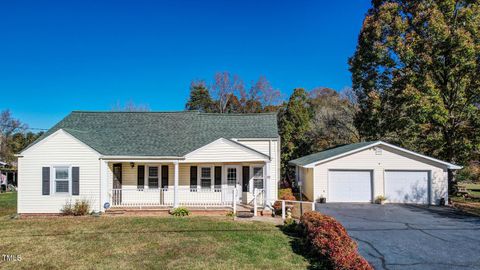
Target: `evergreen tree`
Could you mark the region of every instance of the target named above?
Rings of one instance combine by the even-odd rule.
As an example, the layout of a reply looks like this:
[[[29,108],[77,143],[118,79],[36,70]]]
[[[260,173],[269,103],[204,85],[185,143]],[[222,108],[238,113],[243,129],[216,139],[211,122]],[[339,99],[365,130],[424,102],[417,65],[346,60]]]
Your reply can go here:
[[[279,113],[279,131],[281,138],[281,175],[286,178],[282,179],[292,183],[295,174],[294,167],[287,165],[289,161],[311,153],[311,149],[308,134],[310,130],[311,114],[307,92],[301,88],[296,88],[286,104],[281,109]]]
[[[215,112],[215,108],[214,103],[211,98],[210,93],[204,81],[192,81],[190,88],[190,97],[185,106],[186,110],[197,110],[203,112]]]

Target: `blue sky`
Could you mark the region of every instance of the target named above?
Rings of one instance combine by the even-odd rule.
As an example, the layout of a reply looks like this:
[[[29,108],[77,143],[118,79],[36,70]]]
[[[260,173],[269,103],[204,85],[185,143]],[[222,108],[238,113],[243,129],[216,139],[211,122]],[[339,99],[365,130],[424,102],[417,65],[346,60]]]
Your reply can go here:
[[[148,105],[153,110],[182,110],[189,94],[189,82],[194,79],[210,80],[216,71],[229,71],[249,82],[263,75],[287,97],[295,87],[310,88],[324,86],[340,90],[351,85],[347,60],[353,53],[364,16],[370,5],[369,0],[332,1],[206,1],[86,1],[4,1],[0,2],[0,110],[10,109],[15,117],[35,128],[49,128],[73,110],[109,110],[117,103],[131,101]]]

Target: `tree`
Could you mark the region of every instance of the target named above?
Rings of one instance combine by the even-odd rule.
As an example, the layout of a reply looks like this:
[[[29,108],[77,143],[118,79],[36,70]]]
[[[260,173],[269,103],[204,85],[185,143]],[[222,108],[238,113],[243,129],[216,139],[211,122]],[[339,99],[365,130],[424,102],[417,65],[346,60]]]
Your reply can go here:
[[[185,107],[187,111],[188,110],[197,110],[203,112],[213,112],[215,105],[211,98],[210,93],[204,81],[192,81],[190,88],[190,96],[188,101]]]
[[[242,105],[243,103],[244,112],[248,113],[269,112],[275,111],[278,109],[278,105],[281,99],[281,94],[279,90],[274,88],[270,83],[264,76],[260,76],[258,80],[252,83],[248,93],[241,94]]]
[[[353,80],[353,88],[358,99],[359,111],[355,121],[361,135],[366,139],[384,139],[414,150],[454,163],[465,164],[479,148],[480,138],[480,114],[478,106],[480,99],[480,2],[465,0],[414,0],[375,0],[364,21],[355,54],[350,60],[350,68]]]
[[[11,152],[15,154],[19,153],[28,146],[35,141],[41,136],[45,133],[44,132],[40,132],[36,133],[32,132],[20,132],[13,134],[11,139],[9,142],[9,148]]]
[[[295,159],[308,154],[311,152],[310,142],[308,136],[311,129],[311,114],[307,92],[301,88],[296,88],[293,92],[288,101],[280,111],[279,114],[279,131],[281,138],[281,173],[289,183],[292,183],[294,178],[294,168],[288,165],[288,161]]]
[[[311,122],[311,133],[310,137],[312,145],[313,152],[321,151],[334,146],[356,142],[360,141],[360,137],[354,123],[354,119],[356,111],[356,105],[348,98],[349,92],[341,94],[334,90],[329,88],[320,87],[311,91],[309,101],[313,116]]]
[[[132,101],[131,100],[127,102],[122,107],[122,104],[121,103],[117,101],[117,103],[112,107],[112,111],[123,112],[149,112],[150,110],[149,106],[144,104],[136,104]]]
[[[10,147],[13,134],[17,133],[21,133],[27,129],[27,125],[23,124],[20,120],[13,118],[9,110],[5,110],[0,113],[0,159],[1,159],[7,162],[12,162],[15,160],[14,153]]]
[[[264,76],[260,76],[258,80],[253,82],[248,90],[243,81],[239,76],[230,74],[230,72],[217,72],[214,76],[214,80],[209,89],[204,81],[193,81],[190,90],[190,97],[186,105],[187,110],[193,109],[202,111],[222,113],[249,113],[274,112],[278,110],[281,99],[281,95],[279,90],[274,88]],[[212,98],[210,95],[212,92]]]
[[[214,77],[214,82],[211,88],[213,93],[216,100],[215,104],[217,104],[218,112],[222,113],[226,113],[229,105],[230,99],[238,93],[244,90],[244,84],[242,80],[236,75],[232,75],[226,71],[224,72],[217,72]]]

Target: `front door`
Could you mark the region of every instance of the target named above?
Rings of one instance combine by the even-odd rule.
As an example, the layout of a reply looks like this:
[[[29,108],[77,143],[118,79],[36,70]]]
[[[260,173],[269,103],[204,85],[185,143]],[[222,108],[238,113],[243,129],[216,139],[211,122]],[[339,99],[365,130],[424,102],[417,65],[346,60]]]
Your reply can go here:
[[[235,166],[226,166],[226,183],[229,189],[232,189],[237,188],[237,199],[238,201],[241,197],[241,193],[239,188],[240,186],[240,178],[239,173],[240,175],[239,167]]]

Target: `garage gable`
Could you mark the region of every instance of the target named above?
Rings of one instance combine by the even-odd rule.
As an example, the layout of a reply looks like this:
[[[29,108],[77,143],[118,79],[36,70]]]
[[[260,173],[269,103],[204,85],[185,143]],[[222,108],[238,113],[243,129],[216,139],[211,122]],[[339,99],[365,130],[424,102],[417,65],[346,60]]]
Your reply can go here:
[[[376,146],[353,153],[345,155],[314,165],[315,168],[319,165],[326,166],[330,168],[349,169],[371,169],[375,167],[381,167],[386,169],[390,168],[421,169],[425,169],[425,167],[434,167],[447,170],[447,165],[426,159],[413,155],[385,146]]]

